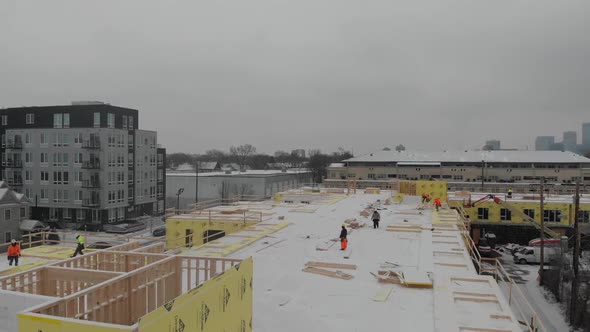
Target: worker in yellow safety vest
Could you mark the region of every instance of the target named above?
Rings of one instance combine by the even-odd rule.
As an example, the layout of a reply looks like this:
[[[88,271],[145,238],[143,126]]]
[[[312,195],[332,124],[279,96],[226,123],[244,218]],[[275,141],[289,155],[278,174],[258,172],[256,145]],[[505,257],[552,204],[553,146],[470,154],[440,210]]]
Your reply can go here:
[[[512,198],[513,191],[511,187],[508,189],[507,196],[507,198]]]
[[[83,255],[83,249],[85,249],[84,244],[84,240],[83,236],[79,235],[76,236],[77,243],[77,247],[73,255],[71,256],[72,258],[77,256],[78,254]]]

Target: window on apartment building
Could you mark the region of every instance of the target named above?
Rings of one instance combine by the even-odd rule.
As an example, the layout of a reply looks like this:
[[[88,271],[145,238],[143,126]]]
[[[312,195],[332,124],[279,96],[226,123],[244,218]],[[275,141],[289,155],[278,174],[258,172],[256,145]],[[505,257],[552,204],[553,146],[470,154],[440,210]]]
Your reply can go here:
[[[32,190],[29,188],[25,188],[25,196],[30,199],[32,198]]]
[[[83,154],[81,153],[74,153],[74,164],[82,164],[83,162]]]
[[[93,127],[96,128],[100,128],[101,122],[101,116],[100,112],[95,112],[94,114],[93,123]]]
[[[511,221],[512,219],[511,211],[507,209],[503,208],[500,211],[500,219],[503,221]]]
[[[544,210],[544,216],[543,214],[544,222],[560,222],[561,216],[561,211],[559,210]]]
[[[489,218],[489,208],[478,208],[478,220],[488,220]]]
[[[462,181],[464,179],[463,175],[454,175],[453,178],[453,180],[457,180]]]
[[[129,183],[133,183],[134,179],[134,174],[133,172],[129,172],[128,175],[128,181]]]
[[[49,180],[49,172],[45,171],[41,171],[40,174],[40,181],[43,182],[48,182]]]
[[[25,155],[25,163],[32,163],[33,161],[33,156],[32,152],[26,152]]]
[[[49,161],[48,157],[48,153],[44,152],[45,153],[40,153],[40,162],[43,163],[48,163]]]
[[[533,209],[524,209],[524,214],[533,219],[535,218],[535,210]]]
[[[63,114],[61,113],[55,113],[53,116],[54,123],[53,124],[53,128],[63,128]]]
[[[47,145],[48,141],[47,143],[47,137],[46,133],[42,132],[40,134],[40,144],[43,145]]]
[[[128,128],[130,129],[134,129],[134,120],[133,116],[129,116],[128,119]]]
[[[2,115],[1,118],[1,122],[3,126],[7,126],[7,122],[8,116],[6,115]]]
[[[368,179],[374,179],[375,178],[375,174],[368,174]]]
[[[10,208],[6,208],[8,209],[4,209],[4,220],[6,221],[10,221],[11,219],[11,212]]]
[[[75,133],[74,136],[74,144],[81,145],[83,142],[83,134],[81,133]]]
[[[127,116],[123,115],[122,118],[122,125],[123,129],[127,129]]]
[[[134,192],[133,188],[129,188],[128,191],[128,200],[131,200],[129,201],[133,200]]]
[[[108,128],[115,128],[115,115],[112,113],[108,113],[107,116],[107,124]]]
[[[40,192],[40,198],[42,199],[46,199],[48,198],[48,194],[47,189],[41,189]]]
[[[81,190],[75,190],[74,193],[75,191],[74,199],[77,201],[82,201],[83,199],[83,191]]]
[[[21,207],[20,210],[20,216],[21,220],[22,218],[26,218],[27,216],[26,209],[25,207]]]
[[[30,170],[26,170],[25,173],[25,181],[32,181],[32,172]]]
[[[63,218],[67,220],[71,220],[72,219],[71,210],[67,208],[64,208],[63,211]]]
[[[34,114],[30,113],[32,114],[26,114],[26,124],[34,124]]]
[[[579,213],[579,222],[584,223],[589,223],[590,221],[590,211],[586,210],[580,210]]]
[[[82,209],[77,209],[76,212],[76,220],[78,221],[82,221],[86,219],[86,210]]]
[[[63,116],[63,128],[69,128],[70,126],[70,114],[68,113],[64,113]]]
[[[5,232],[5,241],[3,242],[7,243],[11,242],[12,238],[12,232]]]
[[[26,145],[30,145],[31,143],[31,135],[29,133],[25,133],[25,143]]]

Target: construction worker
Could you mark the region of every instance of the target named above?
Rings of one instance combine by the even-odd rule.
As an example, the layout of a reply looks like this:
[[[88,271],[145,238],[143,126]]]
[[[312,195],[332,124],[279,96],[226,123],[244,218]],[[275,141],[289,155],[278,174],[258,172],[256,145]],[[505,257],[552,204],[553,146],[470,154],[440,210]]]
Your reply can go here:
[[[9,262],[9,266],[12,266],[13,261],[17,267],[19,258],[21,255],[21,251],[20,246],[15,239],[12,239],[10,244],[8,248],[8,252],[7,254]]]
[[[439,198],[435,198],[434,202],[435,208],[436,206],[436,211],[439,211],[439,209],[442,205],[442,204]]]
[[[379,227],[380,215],[378,211],[376,210],[375,210],[372,216],[372,220],[374,225],[374,229],[380,228]]]
[[[71,256],[70,257],[72,258],[77,256],[78,254],[83,255],[83,254],[82,250],[85,249],[84,244],[84,239],[81,235],[77,235],[76,237],[77,243],[77,247],[74,254]]]
[[[507,198],[512,198],[513,190],[511,187],[508,189],[507,196]]]
[[[341,250],[346,250],[347,246],[347,231],[345,223],[344,225],[343,223],[342,228],[340,235],[341,246]]]

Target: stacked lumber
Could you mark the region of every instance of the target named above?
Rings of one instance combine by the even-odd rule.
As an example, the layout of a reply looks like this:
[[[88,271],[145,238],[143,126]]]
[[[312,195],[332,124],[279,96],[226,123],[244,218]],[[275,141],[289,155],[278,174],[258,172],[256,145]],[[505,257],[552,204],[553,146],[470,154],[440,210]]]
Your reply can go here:
[[[358,229],[366,226],[366,223],[362,223],[356,220],[356,218],[354,219],[346,219],[344,223],[348,225],[350,228],[354,229]]]
[[[369,187],[365,189],[365,194],[380,194],[380,189],[378,188]]]

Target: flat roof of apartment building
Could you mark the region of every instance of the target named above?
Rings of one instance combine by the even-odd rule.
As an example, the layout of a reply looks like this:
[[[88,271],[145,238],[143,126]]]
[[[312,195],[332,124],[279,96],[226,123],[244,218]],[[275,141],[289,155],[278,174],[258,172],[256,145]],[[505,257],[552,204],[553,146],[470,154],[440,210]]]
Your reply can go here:
[[[370,162],[408,163],[408,165],[419,163],[481,163],[482,161],[486,163],[577,163],[590,164],[590,159],[572,152],[562,151],[556,151],[501,150],[497,151],[452,151],[430,152],[408,151],[379,151],[361,156],[348,159],[343,162],[347,163]]]

